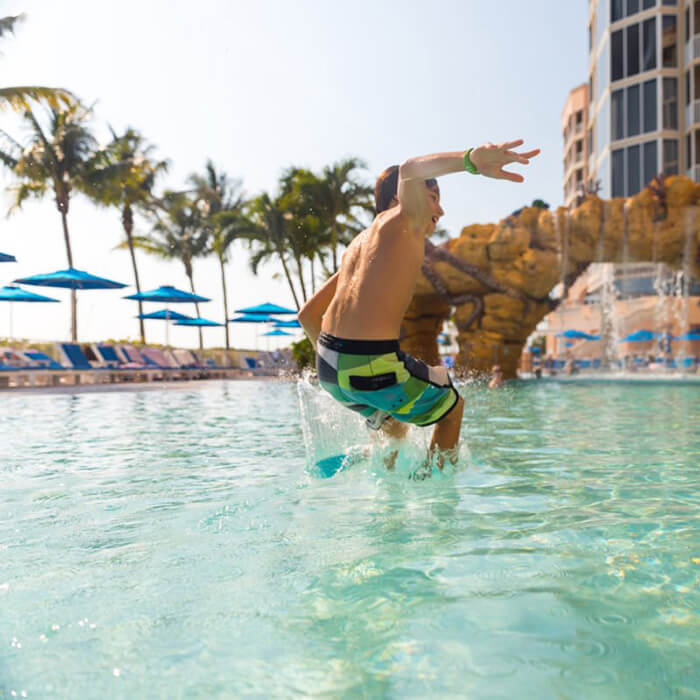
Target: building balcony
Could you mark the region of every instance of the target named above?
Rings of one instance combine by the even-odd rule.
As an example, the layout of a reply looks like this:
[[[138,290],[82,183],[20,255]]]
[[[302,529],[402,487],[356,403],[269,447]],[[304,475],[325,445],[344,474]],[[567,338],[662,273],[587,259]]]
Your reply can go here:
[[[700,100],[695,100],[686,105],[686,127],[689,127],[695,124],[700,124]]]
[[[685,61],[685,65],[687,65],[696,59],[700,59],[700,35],[694,35],[685,45],[685,50],[684,54]]]

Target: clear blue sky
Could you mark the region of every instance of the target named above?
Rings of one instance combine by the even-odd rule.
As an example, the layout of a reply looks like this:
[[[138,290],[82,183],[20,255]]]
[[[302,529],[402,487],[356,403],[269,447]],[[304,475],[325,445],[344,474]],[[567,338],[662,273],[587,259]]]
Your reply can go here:
[[[444,225],[453,236],[467,223],[496,221],[538,196],[556,207],[562,200],[562,141],[559,117],[569,89],[587,80],[586,0],[503,0],[496,2],[469,0],[357,0],[351,3],[316,0],[242,2],[225,0],[121,0],[116,4],[89,0],[0,0],[0,15],[27,13],[15,37],[2,41],[0,61],[3,85],[41,84],[66,87],[94,106],[98,136],[106,140],[105,124],[137,127],[173,165],[163,185],[178,187],[209,158],[243,183],[248,194],[274,190],[280,171],[292,164],[317,169],[344,156],[356,155],[367,161],[369,182],[387,165],[424,153],[462,149],[482,142],[524,138],[528,147],[542,147],[542,154],[528,167],[525,184],[512,184],[462,174],[441,179]],[[59,215],[49,198],[0,221],[0,251],[16,254],[20,263],[0,265],[0,284],[19,276],[58,269],[66,265]],[[118,213],[97,209],[76,195],[69,216],[76,267],[132,284],[128,253],[112,250],[122,238]],[[79,295],[79,339],[137,336],[136,307],[117,292],[86,292]],[[266,300],[288,305],[292,300],[275,264],[263,267],[258,278],[250,273],[245,249],[235,249],[228,274],[230,309]],[[15,335],[37,339],[64,339],[69,335],[69,304],[15,306]],[[214,299],[201,309],[204,316],[219,319],[223,312],[217,262],[205,259],[194,266],[197,292]],[[159,261],[140,253],[141,284],[147,289],[166,283],[187,287],[181,265]],[[176,329],[171,340],[184,346],[196,346],[196,330]],[[234,344],[252,345],[253,328],[232,326]],[[20,136],[15,118],[0,113],[0,127]],[[146,332],[154,341],[163,341],[163,327],[152,321]],[[204,342],[223,345],[223,330],[210,329]],[[7,335],[7,313],[0,307],[0,335]],[[0,185],[4,190],[11,181],[3,171]],[[67,302],[68,292],[58,290],[56,295]],[[7,195],[2,195],[2,214],[7,210]]]

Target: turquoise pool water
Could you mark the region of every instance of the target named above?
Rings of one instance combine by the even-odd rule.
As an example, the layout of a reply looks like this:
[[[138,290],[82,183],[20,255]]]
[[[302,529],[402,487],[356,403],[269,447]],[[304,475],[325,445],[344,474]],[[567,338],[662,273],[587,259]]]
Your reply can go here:
[[[394,475],[382,468],[382,446],[330,479],[309,475],[304,439],[346,446],[363,434],[307,386],[290,383],[227,382],[173,390],[52,395],[3,394],[0,506],[0,698],[178,698],[247,697],[692,698],[700,696],[700,535],[700,400],[697,387],[518,385],[499,392],[464,386],[467,448],[457,471],[420,482],[407,480],[405,469],[420,453],[420,437],[414,434]]]

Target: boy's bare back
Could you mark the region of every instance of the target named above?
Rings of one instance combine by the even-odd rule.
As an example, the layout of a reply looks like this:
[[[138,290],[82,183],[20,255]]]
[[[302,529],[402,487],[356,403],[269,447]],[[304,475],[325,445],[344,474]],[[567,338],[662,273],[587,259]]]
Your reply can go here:
[[[352,339],[381,340],[398,338],[402,319],[412,298],[424,255],[424,232],[410,229],[410,222],[396,207],[377,216],[371,225],[354,239],[344,254],[339,273],[336,293],[323,318],[322,331],[338,337]]]

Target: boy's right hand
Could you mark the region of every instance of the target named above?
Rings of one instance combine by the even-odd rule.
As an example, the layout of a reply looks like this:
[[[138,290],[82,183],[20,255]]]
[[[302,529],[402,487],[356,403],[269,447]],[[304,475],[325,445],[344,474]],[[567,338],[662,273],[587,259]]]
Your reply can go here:
[[[488,143],[473,149],[470,154],[470,159],[481,175],[497,179],[505,179],[515,182],[524,182],[523,175],[503,170],[504,166],[513,163],[529,164],[530,159],[541,153],[539,148],[523,153],[517,153],[511,149],[521,146],[524,142],[520,139],[515,141],[507,142],[499,145]]]

